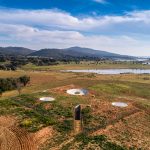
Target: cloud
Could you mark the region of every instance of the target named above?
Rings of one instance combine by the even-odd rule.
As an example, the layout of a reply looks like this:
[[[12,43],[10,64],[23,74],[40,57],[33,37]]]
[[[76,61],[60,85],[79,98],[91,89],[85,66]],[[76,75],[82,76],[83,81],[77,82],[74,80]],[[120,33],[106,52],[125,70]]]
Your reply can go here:
[[[142,55],[150,55],[149,46],[150,48],[149,38],[150,40],[150,11],[136,11],[127,13],[122,16],[108,16],[84,17],[80,18],[59,10],[52,10],[54,9],[46,10],[31,10],[9,9],[0,9],[0,46],[10,46],[8,45],[17,46],[23,46],[35,49],[38,49],[48,47],[63,48],[78,45],[76,46],[81,46],[104,50],[106,50],[123,54]]]
[[[54,48],[64,48],[72,46],[79,46],[93,48],[99,50],[106,50],[112,52],[124,54],[146,55],[149,51],[147,47],[150,47],[150,45],[149,41],[143,41],[127,36],[114,36],[94,35],[84,35],[79,32],[75,31],[61,31],[55,30],[51,31],[47,30],[40,30],[36,28],[23,25],[16,25],[0,24],[1,28],[0,29],[1,36],[0,34],[0,46],[11,46],[9,45],[16,46],[23,46],[34,49],[38,50],[42,48],[49,48],[47,47]],[[146,49],[145,53],[140,49]],[[139,51],[138,53],[136,52]]]
[[[18,10],[14,9],[10,10],[5,9],[1,9],[0,12],[0,21],[1,23],[12,24],[21,24],[29,26],[37,26],[48,29],[48,30],[55,29],[53,28],[60,30],[74,30],[82,32],[103,33],[107,33],[111,32],[117,34],[122,34],[123,32],[149,34],[150,32],[150,11],[140,11],[128,13],[122,16],[106,16],[108,15],[102,16],[90,17],[85,17],[81,18],[73,16],[71,14],[57,10]]]
[[[92,0],[95,2],[103,4],[108,3],[104,0]]]

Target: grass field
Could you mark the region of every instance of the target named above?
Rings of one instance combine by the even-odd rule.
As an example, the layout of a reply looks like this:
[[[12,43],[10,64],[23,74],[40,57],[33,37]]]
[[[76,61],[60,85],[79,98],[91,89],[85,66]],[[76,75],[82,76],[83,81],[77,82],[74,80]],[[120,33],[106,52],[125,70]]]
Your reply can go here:
[[[92,61],[88,62],[90,61],[82,61],[84,62],[80,62],[80,64],[75,64],[77,63],[72,62],[68,64],[64,64],[61,62],[60,61],[59,65],[49,66],[36,66],[32,64],[28,64],[22,67],[25,70],[40,70],[38,71],[47,70],[45,71],[52,70],[60,70],[77,69],[112,69],[110,68],[117,69],[124,69],[128,68],[133,69],[150,69],[150,65],[136,64],[132,62],[120,62],[106,61],[102,61],[98,62]]]
[[[57,149],[68,150],[73,149],[77,150],[81,149],[92,150],[98,149],[109,150],[121,150],[136,149],[149,150],[150,144],[149,142],[150,138],[150,97],[150,75],[136,75],[132,74],[112,75],[101,75],[86,73],[68,73],[61,72],[58,70],[69,69],[80,69],[88,67],[92,68],[92,64],[90,65],[85,64],[77,65],[73,64],[43,67],[36,67],[30,64],[23,67],[26,70],[19,70],[14,72],[10,71],[0,71],[0,78],[13,77],[18,77],[22,75],[27,75],[31,77],[31,81],[26,87],[22,89],[22,95],[19,96],[17,91],[9,91],[4,93],[0,99],[0,116],[13,116],[16,117],[16,126],[21,129],[25,129],[29,135],[31,132],[34,138],[38,134],[40,141],[36,143],[40,150],[50,150]],[[77,135],[73,135],[73,108],[78,104],[82,104],[84,107],[83,112],[84,110],[84,133]],[[84,88],[89,90],[89,94],[85,96],[71,96],[66,94],[66,90],[73,87],[76,88]],[[120,101],[128,103],[128,107],[124,108],[115,107],[110,104],[115,101]],[[57,100],[53,102],[41,102],[37,99],[44,96],[51,96]],[[97,66],[101,68],[113,67],[114,64],[111,65],[101,64]],[[126,64],[120,65],[116,64],[115,68],[127,67]],[[46,136],[49,130],[51,131],[48,136]],[[88,112],[86,106],[90,106]],[[1,117],[0,118],[0,127],[1,125]],[[46,71],[39,71],[41,70],[48,70]]]

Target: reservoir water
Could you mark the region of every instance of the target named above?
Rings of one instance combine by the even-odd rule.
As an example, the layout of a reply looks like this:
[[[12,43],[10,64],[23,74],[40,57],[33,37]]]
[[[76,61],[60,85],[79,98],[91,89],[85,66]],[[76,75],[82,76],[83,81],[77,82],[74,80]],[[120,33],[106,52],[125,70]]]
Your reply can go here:
[[[150,74],[150,69],[86,69],[84,70],[67,70],[67,72],[73,72],[80,73],[81,72],[86,73],[90,73],[105,74]]]

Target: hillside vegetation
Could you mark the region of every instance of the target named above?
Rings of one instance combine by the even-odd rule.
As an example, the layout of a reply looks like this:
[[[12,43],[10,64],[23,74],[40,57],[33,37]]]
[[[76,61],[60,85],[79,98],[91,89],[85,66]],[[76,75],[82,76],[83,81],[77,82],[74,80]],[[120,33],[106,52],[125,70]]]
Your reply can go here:
[[[150,147],[149,142],[150,120],[149,115],[150,101],[149,103],[150,96],[149,92],[150,88],[150,75],[136,75],[132,74],[120,75],[101,75],[86,73],[67,73],[56,71],[27,71],[20,70],[16,71],[0,71],[1,78],[12,77],[17,78],[23,75],[30,76],[30,82],[21,92],[19,96],[17,90],[8,91],[4,93],[0,99],[0,125],[6,126],[1,121],[1,116],[11,116],[16,117],[16,127],[20,130],[25,130],[27,135],[31,133],[35,139],[40,132],[43,136],[39,138],[39,142],[33,144],[38,146],[40,150],[54,150],[52,149],[68,150],[72,149],[77,150],[83,149],[88,150],[88,149],[119,150],[146,150]],[[73,109],[77,104],[81,104],[83,107],[82,113],[84,125],[83,128],[83,134],[75,135],[73,131]],[[66,94],[66,90],[71,88],[84,88],[89,90],[89,94],[85,96],[73,96]],[[115,101],[120,101],[128,103],[128,107],[124,108],[115,107],[110,104]],[[53,96],[56,100],[52,102],[42,102],[38,99],[45,96]],[[45,134],[46,130],[49,134]]]

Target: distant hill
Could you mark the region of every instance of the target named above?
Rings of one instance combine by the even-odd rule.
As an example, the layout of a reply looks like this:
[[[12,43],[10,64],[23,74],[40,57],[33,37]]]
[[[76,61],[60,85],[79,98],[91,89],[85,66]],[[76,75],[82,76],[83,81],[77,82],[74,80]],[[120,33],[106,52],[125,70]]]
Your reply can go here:
[[[41,49],[41,50],[34,52],[28,55],[31,56],[46,57],[58,58],[62,58],[65,57],[66,53],[65,54],[64,50],[60,49]]]
[[[88,48],[76,47],[73,47],[66,49],[67,51],[75,53],[73,52],[83,53],[81,54],[85,56],[86,54],[86,56],[99,57],[121,57],[122,55],[117,54],[104,51],[100,50],[96,50]]]
[[[133,58],[133,57],[125,55],[121,55],[104,51],[100,50],[96,50],[88,48],[76,47],[72,47],[64,49],[55,49],[57,48],[51,49],[45,49],[37,50],[37,51],[22,47],[0,47],[0,55],[4,55],[21,56],[25,56],[42,57],[50,57],[56,59],[63,59],[68,58],[66,59],[73,58],[81,57],[96,58],[119,58],[128,59]]]
[[[132,58],[129,56],[125,55],[121,55],[117,54],[104,51],[91,49],[89,48],[73,47],[69,48],[63,49],[44,49],[34,52],[28,55],[30,56],[47,57],[51,57],[55,59],[61,58],[76,57],[97,57],[102,58],[100,57],[119,58]]]
[[[33,53],[29,54],[29,56],[33,56],[44,57],[51,57],[55,59],[72,58],[70,57],[81,57],[88,56],[84,53],[76,51],[72,51],[68,49],[42,49]]]
[[[11,55],[16,56],[20,55],[21,56],[29,55],[31,53],[36,52],[33,50],[21,47],[0,47],[0,55]]]

